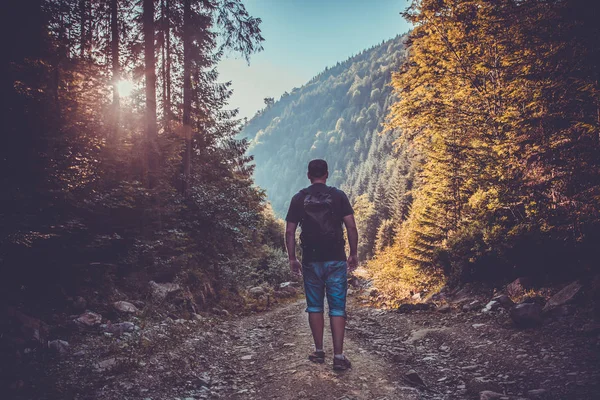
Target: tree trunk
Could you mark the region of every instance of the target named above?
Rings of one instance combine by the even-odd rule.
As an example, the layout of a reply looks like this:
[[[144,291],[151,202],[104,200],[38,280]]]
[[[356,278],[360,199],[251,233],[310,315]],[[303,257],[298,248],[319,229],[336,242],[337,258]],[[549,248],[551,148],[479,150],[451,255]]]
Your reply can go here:
[[[86,57],[87,39],[87,19],[86,0],[79,0],[80,24],[80,56],[82,59]]]
[[[161,10],[163,21],[163,28],[162,57],[162,64],[161,68],[163,77],[162,82],[163,86],[162,90],[163,102],[163,109],[164,129],[166,132],[170,132],[171,109],[171,100],[170,61],[171,57],[170,40],[170,0],[161,0]]]
[[[146,104],[146,151],[148,174],[148,185],[151,189],[156,185],[158,176],[158,155],[157,135],[156,90],[156,83],[154,37],[154,0],[143,0],[143,20],[144,42],[145,80]]]
[[[118,17],[118,0],[111,0],[110,6],[111,8],[111,42],[112,64],[112,75],[113,97],[113,123],[114,125],[112,131],[109,136],[109,141],[114,142],[118,138],[119,132],[120,108],[120,95],[118,89],[118,85],[120,78],[119,51],[119,40]]]
[[[183,157],[183,173],[184,175],[182,187],[182,195],[187,195],[191,170],[192,137],[191,120],[191,103],[192,99],[191,76],[191,37],[190,33],[191,7],[190,0],[184,0],[184,18],[183,37],[184,59],[183,84],[183,126],[185,145]]]

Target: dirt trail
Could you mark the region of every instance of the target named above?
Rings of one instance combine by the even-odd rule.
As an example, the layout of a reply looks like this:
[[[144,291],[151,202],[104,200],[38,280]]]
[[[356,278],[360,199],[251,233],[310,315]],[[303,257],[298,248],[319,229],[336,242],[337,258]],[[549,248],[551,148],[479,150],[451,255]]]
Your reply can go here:
[[[401,384],[391,376],[389,364],[381,357],[370,352],[349,336],[345,340],[345,352],[353,364],[353,369],[342,372],[332,371],[332,348],[329,328],[325,332],[327,360],[325,364],[314,364],[307,360],[307,354],[314,348],[304,311],[304,302],[300,301],[260,317],[247,318],[234,325],[233,335],[239,335],[232,355],[240,360],[241,374],[246,376],[245,382],[231,398],[258,399],[398,399],[415,399],[419,396],[417,390]]]
[[[234,399],[431,400],[499,399],[510,400],[589,400],[598,398],[600,391],[600,326],[594,322],[591,314],[583,309],[565,318],[547,321],[540,328],[517,330],[506,313],[461,312],[457,308],[445,313],[428,311],[406,314],[363,306],[360,297],[351,297],[345,347],[345,352],[354,364],[351,370],[337,373],[332,370],[332,349],[329,328],[325,332],[325,349],[328,357],[325,364],[313,364],[306,359],[313,345],[302,300],[278,307],[274,310],[244,317],[230,316],[225,318],[207,314],[194,320],[147,320],[132,318],[141,327],[133,333],[113,336],[100,332],[87,332],[73,338],[69,353],[61,358],[42,360],[25,381],[20,391],[0,398],[53,400],[72,399],[119,400],[123,399],[152,400]],[[405,376],[412,369],[424,385],[416,384]],[[483,391],[494,391],[497,397],[480,397]]]

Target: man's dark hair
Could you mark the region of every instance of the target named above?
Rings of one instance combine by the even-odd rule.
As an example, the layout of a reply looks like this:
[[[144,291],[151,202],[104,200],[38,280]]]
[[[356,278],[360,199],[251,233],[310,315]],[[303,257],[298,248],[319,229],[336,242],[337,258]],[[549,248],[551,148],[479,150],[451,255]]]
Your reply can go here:
[[[328,171],[328,166],[326,161],[321,159],[316,159],[311,161],[310,161],[308,165],[308,174],[313,178],[320,178],[326,175]]]

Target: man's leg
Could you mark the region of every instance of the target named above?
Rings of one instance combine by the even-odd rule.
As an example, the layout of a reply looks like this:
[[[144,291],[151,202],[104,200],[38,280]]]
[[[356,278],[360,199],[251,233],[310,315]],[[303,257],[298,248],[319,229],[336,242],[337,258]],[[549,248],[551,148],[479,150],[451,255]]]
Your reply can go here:
[[[339,316],[330,316],[330,323],[332,334],[333,343],[334,351],[334,355],[343,355],[343,345],[345,330],[345,325],[346,321],[345,317]]]
[[[334,370],[344,370],[350,368],[351,364],[344,355],[343,350],[343,343],[345,330],[346,316],[345,310],[346,306],[347,282],[347,266],[345,261],[333,261],[327,263],[328,271],[326,282],[327,296],[329,307],[329,312],[334,350]]]
[[[309,263],[303,266],[303,275],[307,306],[306,311],[309,315],[308,319],[315,346],[315,352],[309,355],[309,360],[320,363],[324,362],[323,342],[324,330],[324,305],[325,285],[319,274],[319,265],[316,263]]]
[[[311,330],[316,350],[323,350],[324,325],[324,313],[309,312],[308,315],[309,323]]]

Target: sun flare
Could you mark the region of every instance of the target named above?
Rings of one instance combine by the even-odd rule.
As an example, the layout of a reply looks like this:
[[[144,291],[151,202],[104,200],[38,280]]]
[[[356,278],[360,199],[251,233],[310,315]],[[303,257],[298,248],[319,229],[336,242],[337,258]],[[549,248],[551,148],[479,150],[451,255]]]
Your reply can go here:
[[[130,96],[132,92],[135,87],[135,85],[132,81],[128,80],[120,80],[117,84],[117,88],[120,96],[122,97],[126,97]]]

